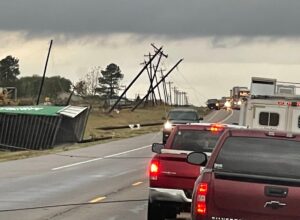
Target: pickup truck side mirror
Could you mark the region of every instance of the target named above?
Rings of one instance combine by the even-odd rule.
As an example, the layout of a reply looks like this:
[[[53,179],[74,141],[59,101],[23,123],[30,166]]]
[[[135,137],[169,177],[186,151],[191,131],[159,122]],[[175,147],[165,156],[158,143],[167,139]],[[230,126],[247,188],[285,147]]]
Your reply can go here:
[[[152,146],[152,152],[159,154],[161,154],[161,150],[164,148],[164,144],[158,143],[153,143]]]
[[[199,117],[199,121],[203,121],[205,119],[203,117]]]
[[[166,117],[163,116],[161,119],[164,120],[166,120]]]
[[[194,152],[190,153],[187,157],[187,162],[191,164],[196,165],[205,166],[207,162],[207,155],[205,153],[197,152]]]

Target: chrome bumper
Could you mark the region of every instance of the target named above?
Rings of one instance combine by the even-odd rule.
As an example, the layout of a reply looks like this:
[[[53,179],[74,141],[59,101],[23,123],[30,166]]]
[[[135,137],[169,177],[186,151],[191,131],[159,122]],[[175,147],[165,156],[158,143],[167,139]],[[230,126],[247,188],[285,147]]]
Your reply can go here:
[[[150,201],[161,201],[170,202],[187,203],[191,203],[192,201],[191,199],[187,198],[183,190],[175,189],[156,188],[150,188],[149,193]]]

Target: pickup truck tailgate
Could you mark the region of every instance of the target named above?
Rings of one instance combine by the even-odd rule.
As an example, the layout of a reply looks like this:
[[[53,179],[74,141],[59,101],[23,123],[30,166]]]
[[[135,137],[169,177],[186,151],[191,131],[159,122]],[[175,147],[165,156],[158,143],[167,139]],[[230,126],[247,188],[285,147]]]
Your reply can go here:
[[[177,189],[183,189],[189,191],[193,190],[194,183],[196,179],[200,174],[200,170],[199,166],[195,165],[188,164],[186,161],[188,151],[187,153],[175,154],[165,153],[161,154],[155,159],[159,159],[159,169],[160,171],[157,180],[150,180],[150,187],[170,188]]]

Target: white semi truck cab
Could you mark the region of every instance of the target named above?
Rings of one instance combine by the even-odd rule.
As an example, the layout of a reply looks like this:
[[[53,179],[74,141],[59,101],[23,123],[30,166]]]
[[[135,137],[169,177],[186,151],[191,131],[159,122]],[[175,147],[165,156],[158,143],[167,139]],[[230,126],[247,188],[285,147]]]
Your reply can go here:
[[[246,102],[243,103],[241,107],[239,124],[251,128],[264,129],[274,131],[278,131],[293,132],[300,133],[300,96],[296,94],[296,86],[292,85],[286,85],[278,84],[277,79],[272,79],[253,77],[251,84],[251,95]]]

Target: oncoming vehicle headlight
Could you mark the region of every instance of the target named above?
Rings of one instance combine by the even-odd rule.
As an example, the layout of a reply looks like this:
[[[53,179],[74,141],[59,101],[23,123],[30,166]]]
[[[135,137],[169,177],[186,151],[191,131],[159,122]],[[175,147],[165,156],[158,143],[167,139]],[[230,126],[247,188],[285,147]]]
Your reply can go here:
[[[228,101],[225,102],[225,107],[228,108],[232,107],[231,106],[231,103]]]
[[[168,121],[164,124],[164,128],[170,130],[168,129],[172,129],[172,124]]]
[[[238,105],[241,105],[242,103],[242,101],[240,99],[238,102]]]

